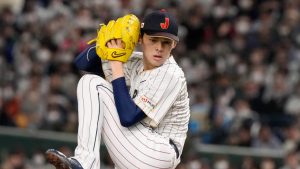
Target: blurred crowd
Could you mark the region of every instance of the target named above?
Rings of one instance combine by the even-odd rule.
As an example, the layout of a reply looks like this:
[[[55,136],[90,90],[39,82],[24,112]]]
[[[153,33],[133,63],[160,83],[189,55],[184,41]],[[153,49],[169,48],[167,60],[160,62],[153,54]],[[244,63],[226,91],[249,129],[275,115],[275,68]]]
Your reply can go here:
[[[76,86],[82,73],[73,66],[73,59],[87,46],[86,42],[95,37],[99,24],[104,23],[128,13],[135,13],[140,19],[150,10],[164,8],[175,16],[180,26],[179,30],[180,42],[173,53],[177,61],[184,71],[187,79],[190,99],[191,117],[189,128],[189,137],[203,144],[216,144],[258,148],[283,149],[288,152],[283,164],[278,166],[273,159],[265,158],[257,165],[252,158],[245,158],[239,168],[246,169],[271,169],[275,168],[288,169],[300,168],[299,156],[300,146],[300,75],[300,0],[171,0],[167,1],[157,0],[91,0],[87,1],[75,0],[1,0],[0,11],[0,125],[69,132],[77,133],[77,109]],[[225,157],[219,157],[213,162],[190,156],[177,168],[184,169],[226,169],[233,168]],[[7,162],[16,154],[23,157],[21,152],[13,152],[5,158]]]

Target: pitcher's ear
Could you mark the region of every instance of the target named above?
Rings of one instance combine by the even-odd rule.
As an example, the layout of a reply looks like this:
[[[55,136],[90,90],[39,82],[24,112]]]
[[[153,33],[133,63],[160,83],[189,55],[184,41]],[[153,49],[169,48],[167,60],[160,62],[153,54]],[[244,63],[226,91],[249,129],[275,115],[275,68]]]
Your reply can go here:
[[[172,49],[173,49],[177,46],[178,42],[177,41],[173,41]]]

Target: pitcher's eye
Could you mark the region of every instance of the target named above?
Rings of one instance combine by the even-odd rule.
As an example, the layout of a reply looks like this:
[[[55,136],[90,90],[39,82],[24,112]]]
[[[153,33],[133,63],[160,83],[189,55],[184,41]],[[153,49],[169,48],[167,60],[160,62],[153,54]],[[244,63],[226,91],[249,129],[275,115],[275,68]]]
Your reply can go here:
[[[166,45],[171,45],[172,43],[172,41],[168,40],[161,42]]]
[[[157,42],[157,39],[153,38],[150,38],[150,41],[153,42]]]

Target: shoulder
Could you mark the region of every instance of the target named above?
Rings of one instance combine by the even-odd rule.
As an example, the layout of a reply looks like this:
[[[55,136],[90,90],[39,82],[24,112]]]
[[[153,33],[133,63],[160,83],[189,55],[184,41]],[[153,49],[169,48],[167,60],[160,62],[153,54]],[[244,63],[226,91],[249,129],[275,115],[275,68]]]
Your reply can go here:
[[[158,83],[160,84],[165,83],[163,84],[175,83],[180,86],[179,84],[184,84],[185,80],[186,82],[184,74],[182,70],[178,65],[173,58],[169,58],[163,65],[154,69],[149,72],[151,76],[150,77],[152,83],[154,84]]]
[[[129,59],[132,60],[142,60],[143,58],[143,53],[142,52],[134,51],[130,57]]]
[[[138,52],[134,51],[130,57],[124,65],[126,68],[131,69],[136,69],[140,64],[141,66],[143,58],[143,54],[142,52]]]
[[[183,71],[181,67],[178,65],[173,56],[172,56],[160,67],[158,68],[161,69],[166,72],[167,75],[169,76],[173,76],[177,78],[185,79],[185,76]]]
[[[134,51],[127,61],[125,65],[129,66],[133,66],[140,62],[142,62],[143,57],[143,53],[142,52],[138,52]]]

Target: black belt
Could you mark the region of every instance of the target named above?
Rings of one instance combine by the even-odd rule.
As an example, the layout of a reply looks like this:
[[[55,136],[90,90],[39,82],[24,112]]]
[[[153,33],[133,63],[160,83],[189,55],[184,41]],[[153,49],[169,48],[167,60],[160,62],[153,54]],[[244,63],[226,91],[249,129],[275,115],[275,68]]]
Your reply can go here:
[[[174,149],[176,153],[176,158],[180,157],[179,156],[179,151],[176,145],[173,140],[169,139],[169,142],[170,144]]]

